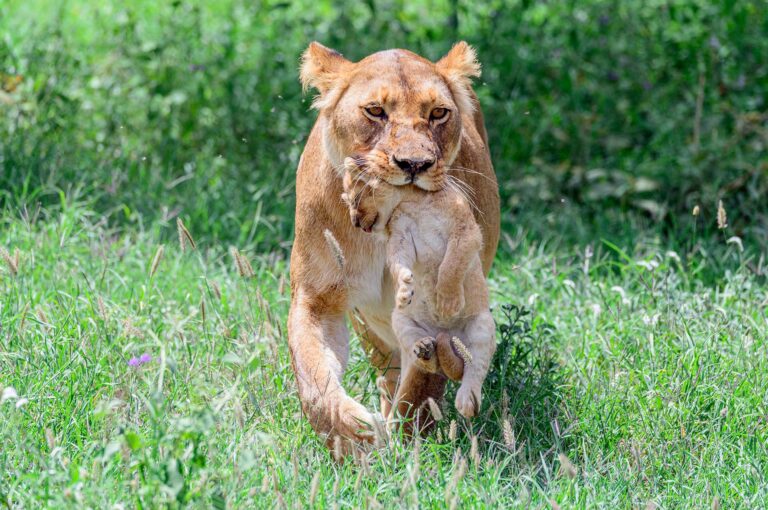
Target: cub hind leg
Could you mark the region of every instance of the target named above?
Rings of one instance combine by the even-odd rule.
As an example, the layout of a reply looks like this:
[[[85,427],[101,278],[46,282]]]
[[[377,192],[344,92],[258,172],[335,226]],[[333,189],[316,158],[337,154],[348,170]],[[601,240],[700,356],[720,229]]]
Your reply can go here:
[[[418,323],[397,308],[392,312],[392,326],[401,347],[401,356],[408,359],[418,368],[429,373],[439,373],[440,369],[436,353],[437,343],[432,331]]]
[[[480,410],[482,395],[482,386],[487,374],[496,347],[495,336],[495,325],[490,311],[484,311],[469,320],[464,329],[464,337],[463,341],[471,354],[471,362],[464,364],[464,370],[461,384],[457,392],[455,404],[459,413],[468,418],[476,416]]]

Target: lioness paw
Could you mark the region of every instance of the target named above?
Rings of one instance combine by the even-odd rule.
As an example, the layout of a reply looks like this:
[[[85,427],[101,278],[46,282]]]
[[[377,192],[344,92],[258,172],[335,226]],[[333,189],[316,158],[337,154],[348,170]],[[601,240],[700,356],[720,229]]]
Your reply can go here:
[[[337,413],[337,418],[334,425],[334,431],[339,435],[357,442],[373,442],[375,438],[375,418],[363,405],[351,398],[347,398],[338,404]]]

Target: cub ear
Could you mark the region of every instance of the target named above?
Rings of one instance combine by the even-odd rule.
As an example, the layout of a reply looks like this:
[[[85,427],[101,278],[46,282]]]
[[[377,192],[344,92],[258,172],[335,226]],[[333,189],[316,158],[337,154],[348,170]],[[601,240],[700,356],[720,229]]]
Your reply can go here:
[[[312,42],[302,55],[301,60],[300,77],[304,92],[310,88],[314,88],[318,90],[323,97],[330,91],[339,83],[341,78],[344,73],[352,64],[338,52],[332,49],[328,48],[317,42]]]
[[[468,113],[473,111],[475,107],[471,85],[471,77],[480,77],[481,67],[476,58],[476,51],[463,40],[454,45],[448,53],[435,64],[437,71],[443,75],[449,86],[460,109]]]

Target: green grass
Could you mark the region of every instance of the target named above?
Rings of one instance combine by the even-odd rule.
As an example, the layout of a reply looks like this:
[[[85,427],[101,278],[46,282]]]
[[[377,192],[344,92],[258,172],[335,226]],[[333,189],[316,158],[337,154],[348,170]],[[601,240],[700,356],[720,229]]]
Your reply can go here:
[[[768,299],[764,260],[723,241],[704,248],[697,238],[673,255],[652,240],[612,239],[581,248],[521,233],[509,239],[507,254],[497,261],[490,280],[501,345],[487,384],[482,416],[470,423],[458,418],[448,396],[437,432],[417,442],[394,438],[388,446],[369,453],[363,463],[335,464],[301,414],[284,337],[289,295],[284,257],[248,254],[257,275],[248,281],[239,276],[225,246],[198,245],[197,251],[180,252],[171,226],[159,223],[132,230],[116,230],[81,204],[68,204],[36,215],[3,216],[0,245],[21,252],[16,276],[6,264],[0,273],[0,388],[13,387],[21,400],[9,399],[0,406],[0,501],[7,507],[177,507],[220,508],[306,506],[315,480],[317,508],[440,507],[452,501],[460,508],[481,506],[643,508],[651,501],[660,508],[696,507],[757,508],[768,504],[768,408]],[[372,373],[355,339],[346,384],[350,393],[372,408],[378,400]],[[167,242],[155,275],[148,273],[160,239]],[[140,367],[130,367],[127,360],[148,352],[154,360]],[[505,418],[514,432],[514,446],[502,432]],[[561,453],[575,465],[575,473],[561,467]],[[518,309],[508,304],[526,306],[532,314],[517,317]],[[456,439],[448,438],[452,420],[458,422]]]

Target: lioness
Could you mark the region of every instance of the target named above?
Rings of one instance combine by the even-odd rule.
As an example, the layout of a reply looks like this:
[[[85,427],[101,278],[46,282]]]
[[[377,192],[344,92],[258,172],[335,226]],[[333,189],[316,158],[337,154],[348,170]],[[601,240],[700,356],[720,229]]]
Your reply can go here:
[[[439,191],[426,192],[407,186],[392,186],[377,177],[365,175],[365,162],[349,158],[345,159],[344,191],[343,198],[349,207],[352,223],[366,231],[376,225],[388,235],[387,262],[395,282],[396,304],[390,323],[401,346],[401,377],[408,378],[409,371],[422,370],[432,373],[443,373],[442,366],[457,356],[452,349],[438,356],[438,334],[443,333],[458,338],[466,352],[455,403],[457,410],[467,418],[475,416],[481,404],[481,391],[495,348],[495,324],[489,309],[488,290],[479,255],[482,245],[482,235],[472,213],[471,201],[449,176],[448,185]],[[401,389],[394,400],[408,402],[409,396]]]
[[[348,313],[355,312],[351,322],[367,347],[372,362],[380,371],[382,414],[388,415],[397,384],[406,389],[415,410],[429,397],[441,399],[445,385],[445,376],[418,371],[399,381],[400,348],[389,322],[394,304],[393,282],[385,266],[386,237],[357,229],[350,223],[347,208],[341,199],[343,162],[347,156],[366,156],[368,173],[396,186],[411,185],[427,191],[439,190],[445,185],[447,173],[467,185],[480,209],[474,213],[483,235],[483,272],[489,271],[499,238],[499,206],[498,187],[488,151],[483,118],[469,80],[480,73],[474,52],[466,43],[457,43],[437,64],[405,50],[381,51],[355,63],[315,42],[303,54],[300,78],[305,88],[313,87],[320,93],[313,104],[320,112],[300,160],[297,173],[295,236],[291,258],[291,307],[288,320],[288,340],[302,408],[316,431],[334,446],[337,436],[357,442],[374,440],[372,415],[365,407],[346,394],[341,381],[348,360],[349,336],[345,320]],[[324,230],[332,232],[343,253],[343,265],[325,242]]]

